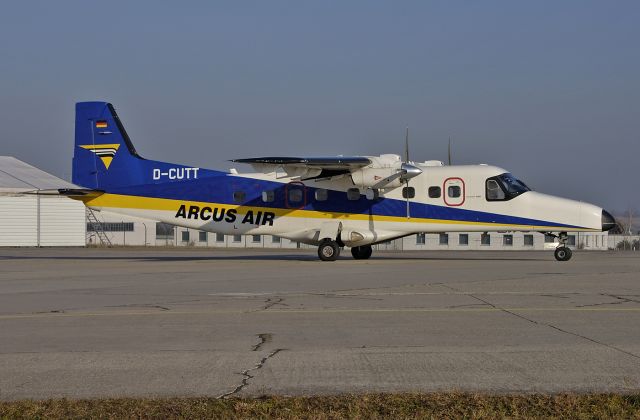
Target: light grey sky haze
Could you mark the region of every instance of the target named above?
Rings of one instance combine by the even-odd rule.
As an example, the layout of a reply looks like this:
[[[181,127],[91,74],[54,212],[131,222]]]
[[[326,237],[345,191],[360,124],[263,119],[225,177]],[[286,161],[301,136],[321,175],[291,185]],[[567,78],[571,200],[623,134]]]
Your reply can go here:
[[[591,202],[615,211],[640,206],[638,171],[640,157],[640,1],[433,2],[423,1],[216,1],[170,2],[160,1],[25,1],[4,3],[0,17],[0,155],[12,155],[65,178],[70,178],[75,101],[102,100],[113,102],[142,157],[228,170],[228,159],[266,155],[314,155],[402,153],[405,125],[410,127],[413,160],[446,159],[447,137],[453,137],[454,163],[490,163],[509,169],[536,190]]]

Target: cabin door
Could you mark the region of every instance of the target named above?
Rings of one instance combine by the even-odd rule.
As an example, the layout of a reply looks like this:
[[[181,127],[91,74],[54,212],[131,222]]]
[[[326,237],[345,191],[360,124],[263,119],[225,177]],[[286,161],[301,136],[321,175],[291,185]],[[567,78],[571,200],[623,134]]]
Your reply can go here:
[[[304,208],[307,203],[306,190],[306,186],[301,182],[291,182],[285,185],[285,208],[295,209]]]
[[[463,178],[453,177],[445,180],[443,186],[443,198],[446,205],[455,207],[460,206],[464,203],[465,199],[465,184]]]

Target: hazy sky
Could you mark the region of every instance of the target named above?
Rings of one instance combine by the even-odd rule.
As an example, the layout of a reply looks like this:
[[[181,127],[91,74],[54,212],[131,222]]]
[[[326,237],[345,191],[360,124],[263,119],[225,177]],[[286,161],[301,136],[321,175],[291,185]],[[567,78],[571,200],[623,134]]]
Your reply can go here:
[[[446,159],[447,137],[453,137],[453,163],[490,163],[509,169],[536,190],[587,201],[615,210],[640,206],[640,1],[466,1],[230,1],[226,2],[112,1],[24,1],[4,3],[0,15],[0,155],[12,155],[64,178],[70,178],[75,101],[104,100],[114,103],[138,151],[144,157],[218,169],[229,169],[228,159],[266,155],[314,155],[402,153],[405,126],[410,126],[412,160]]]

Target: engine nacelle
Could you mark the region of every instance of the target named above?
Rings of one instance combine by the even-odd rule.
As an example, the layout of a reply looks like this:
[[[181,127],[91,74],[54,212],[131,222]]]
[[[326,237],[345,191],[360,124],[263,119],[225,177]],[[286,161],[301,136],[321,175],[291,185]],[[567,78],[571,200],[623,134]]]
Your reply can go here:
[[[397,161],[394,165],[379,167],[368,167],[352,172],[351,176],[354,184],[359,186],[376,189],[385,188],[395,188],[399,187],[410,179],[419,175],[422,173],[422,169],[412,164]]]
[[[374,241],[374,234],[370,231],[362,229],[357,229],[343,228],[340,233],[340,238],[341,242],[350,247],[368,244]]]
[[[354,185],[371,188],[396,188],[401,186],[402,182],[399,176],[395,175],[399,172],[399,168],[387,167],[382,168],[363,168],[351,173],[351,177]]]

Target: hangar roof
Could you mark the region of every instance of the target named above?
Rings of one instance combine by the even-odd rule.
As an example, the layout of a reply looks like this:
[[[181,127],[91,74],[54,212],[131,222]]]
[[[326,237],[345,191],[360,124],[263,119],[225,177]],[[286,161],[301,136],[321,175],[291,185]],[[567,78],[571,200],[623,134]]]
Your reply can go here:
[[[0,193],[14,193],[27,192],[37,190],[43,190],[65,188],[78,188],[77,186],[13,157],[9,156],[0,156]]]

